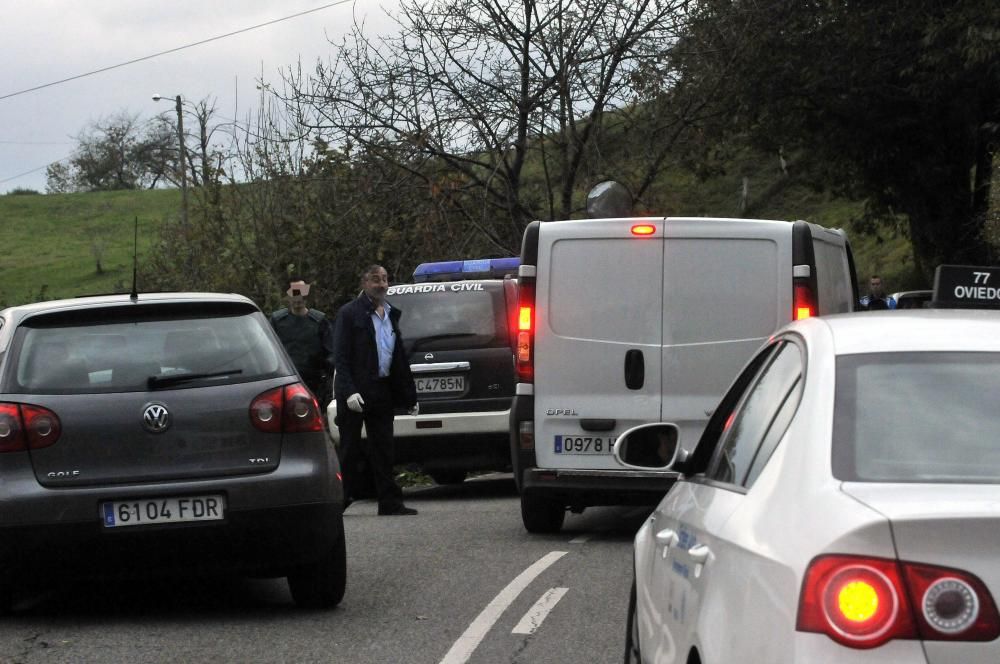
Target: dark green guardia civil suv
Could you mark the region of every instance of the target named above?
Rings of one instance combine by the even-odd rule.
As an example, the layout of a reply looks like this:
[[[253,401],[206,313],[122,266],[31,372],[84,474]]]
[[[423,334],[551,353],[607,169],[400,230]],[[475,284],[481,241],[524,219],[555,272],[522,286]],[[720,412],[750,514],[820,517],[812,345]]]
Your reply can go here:
[[[0,609],[10,610],[20,578],[37,578],[32,569],[91,572],[239,570],[255,575],[286,576],[296,604],[316,608],[333,607],[343,598],[346,576],[342,487],[337,459],[324,427],[316,400],[303,384],[259,308],[247,298],[232,294],[175,293],[103,296],[29,304],[0,310],[0,543]]]

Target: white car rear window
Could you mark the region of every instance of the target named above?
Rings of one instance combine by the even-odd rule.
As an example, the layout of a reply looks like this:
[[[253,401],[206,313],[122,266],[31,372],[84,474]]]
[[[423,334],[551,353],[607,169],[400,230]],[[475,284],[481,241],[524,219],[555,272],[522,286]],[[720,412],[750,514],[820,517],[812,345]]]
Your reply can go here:
[[[920,352],[853,355],[838,357],[833,442],[833,471],[837,478],[848,481],[954,483],[1000,483],[1000,353]]]

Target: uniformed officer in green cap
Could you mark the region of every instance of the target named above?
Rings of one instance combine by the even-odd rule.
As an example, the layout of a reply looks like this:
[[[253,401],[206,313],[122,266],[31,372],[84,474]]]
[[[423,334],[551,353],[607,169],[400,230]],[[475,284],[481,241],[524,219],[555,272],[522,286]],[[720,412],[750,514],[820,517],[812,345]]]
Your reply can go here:
[[[320,403],[321,409],[325,408],[331,397],[331,378],[334,366],[332,340],[332,326],[324,313],[307,307],[305,301],[311,286],[299,276],[293,276],[288,279],[287,293],[289,306],[273,312],[269,320],[302,379]]]

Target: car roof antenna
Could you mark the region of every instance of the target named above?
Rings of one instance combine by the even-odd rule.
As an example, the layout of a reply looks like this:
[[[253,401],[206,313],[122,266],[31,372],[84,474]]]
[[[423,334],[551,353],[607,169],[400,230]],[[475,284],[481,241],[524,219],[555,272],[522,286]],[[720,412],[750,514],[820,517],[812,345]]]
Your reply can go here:
[[[133,265],[133,270],[132,289],[130,294],[130,298],[133,302],[137,302],[138,298],[137,285],[137,246],[138,224],[138,218],[136,215],[134,225],[134,242]]]

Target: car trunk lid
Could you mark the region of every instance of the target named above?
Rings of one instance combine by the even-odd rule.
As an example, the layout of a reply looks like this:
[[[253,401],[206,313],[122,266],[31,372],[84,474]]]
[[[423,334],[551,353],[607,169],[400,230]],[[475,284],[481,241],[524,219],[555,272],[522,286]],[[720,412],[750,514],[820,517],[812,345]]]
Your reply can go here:
[[[995,602],[1000,593],[1000,568],[996,553],[1000,548],[1000,498],[995,484],[927,484],[845,483],[843,491],[886,517],[891,525],[897,555],[900,560],[953,569],[973,575],[983,582]],[[929,662],[956,662],[1000,661],[1000,639],[988,643],[953,641],[926,641],[925,646]]]
[[[60,439],[52,446],[29,451],[37,480],[44,486],[84,485],[184,479],[265,472],[276,467],[280,459],[282,435],[262,432],[250,425],[249,409],[252,399],[268,387],[281,384],[285,380],[146,392],[76,395],[33,395],[32,402],[56,413],[62,428]]]
[[[55,443],[28,451],[38,480],[45,487],[181,479],[265,472],[278,465],[283,434],[267,432],[252,423],[250,409],[255,397],[298,379],[278,348],[264,316],[249,302],[138,302],[77,311],[46,313],[24,321],[16,332],[0,395],[1,401],[38,406],[55,413],[61,428]]]

